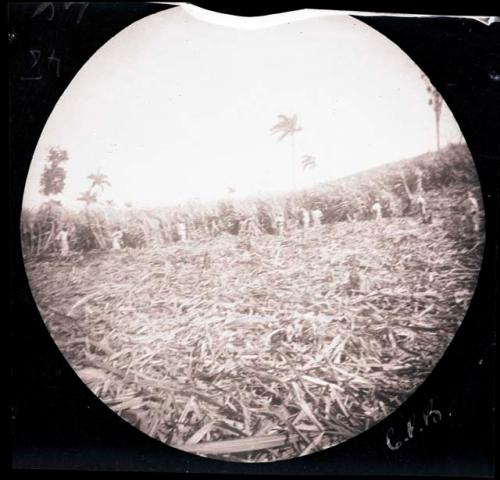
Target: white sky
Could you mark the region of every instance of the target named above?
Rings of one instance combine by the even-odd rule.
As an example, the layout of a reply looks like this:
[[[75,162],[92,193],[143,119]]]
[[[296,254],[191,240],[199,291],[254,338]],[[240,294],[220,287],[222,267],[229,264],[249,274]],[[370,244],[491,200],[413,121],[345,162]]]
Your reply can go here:
[[[105,44],[80,71],[57,104],[45,127],[35,152],[26,185],[24,206],[35,206],[46,199],[39,193],[40,175],[50,146],[59,146],[69,152],[66,186],[60,200],[68,207],[81,205],[75,198],[89,186],[88,175],[99,170],[107,175],[112,184],[103,194],[103,199],[113,199],[117,205],[129,202],[137,206],[157,206],[177,204],[191,199],[209,200],[225,197],[228,184],[235,188],[237,196],[284,191],[291,188],[291,146],[289,136],[280,142],[269,133],[279,114],[297,115],[302,131],[296,135],[296,158],[297,186],[301,187],[433,150],[436,144],[434,116],[418,67],[394,44],[374,30],[355,19],[345,16],[325,16],[281,23],[267,28],[237,29],[197,19],[181,7],[147,17],[131,25]],[[449,110],[444,105],[441,123],[442,145],[461,139],[461,133]],[[300,160],[306,154],[316,157],[317,169],[303,171]]]

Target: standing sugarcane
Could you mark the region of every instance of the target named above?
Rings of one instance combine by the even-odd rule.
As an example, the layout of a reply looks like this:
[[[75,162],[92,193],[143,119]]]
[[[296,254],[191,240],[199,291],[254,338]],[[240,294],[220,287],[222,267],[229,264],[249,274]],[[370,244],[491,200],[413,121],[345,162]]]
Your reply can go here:
[[[291,139],[292,161],[291,165],[292,169],[292,189],[295,190],[296,188],[296,176],[295,153],[295,134],[303,129],[297,124],[297,116],[296,114],[291,117],[281,114],[277,116],[280,120],[271,128],[271,135],[279,134],[278,142],[280,141],[289,135]]]
[[[90,205],[97,203],[97,196],[96,192],[92,192],[90,189],[80,194],[80,196],[77,200],[85,203],[85,215],[92,234],[95,238],[100,248],[106,248],[106,241],[102,232],[101,231],[101,226],[96,215],[91,216]]]
[[[108,243],[106,237],[108,237],[107,232],[104,232],[103,225],[94,211],[94,217],[92,223],[90,220],[90,214],[89,209],[90,205],[99,203],[99,194],[102,194],[105,186],[111,186],[107,176],[98,170],[96,173],[88,175],[87,178],[92,182],[88,190],[80,194],[78,201],[82,201],[85,202],[86,206],[85,212],[92,232],[98,243],[101,248],[106,248]]]

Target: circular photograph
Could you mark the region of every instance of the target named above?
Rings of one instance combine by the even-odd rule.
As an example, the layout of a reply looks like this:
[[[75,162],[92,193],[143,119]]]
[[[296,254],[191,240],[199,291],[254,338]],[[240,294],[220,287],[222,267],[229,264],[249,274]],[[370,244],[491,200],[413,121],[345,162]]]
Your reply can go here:
[[[205,457],[234,462],[271,462],[312,454],[353,438],[392,413],[421,385],[442,356],[464,318],[478,279],[484,243],[484,216],[481,192],[473,160],[452,113],[427,77],[399,47],[359,20],[330,12],[303,12],[251,19],[212,14],[190,6],[179,6],[135,22],[102,46],[82,68],[57,103],[37,144],[25,187],[21,225],[24,262],[34,300],[53,339],[79,377],[102,402],[137,429],[171,447]]]

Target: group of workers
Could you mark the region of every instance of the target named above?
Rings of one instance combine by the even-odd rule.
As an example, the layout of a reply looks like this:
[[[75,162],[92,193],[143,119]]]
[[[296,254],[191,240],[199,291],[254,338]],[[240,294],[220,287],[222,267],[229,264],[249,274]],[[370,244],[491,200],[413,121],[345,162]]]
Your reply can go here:
[[[59,252],[61,257],[65,257],[69,256],[70,252],[69,239],[70,233],[68,229],[65,225],[62,225],[61,229],[56,237],[56,241],[58,241],[60,248]],[[112,250],[121,250],[123,246],[123,237],[124,235],[122,230],[118,228],[115,228],[111,236]]]
[[[465,202],[465,213],[470,222],[473,232],[478,232],[480,227],[480,214],[478,202],[473,193],[468,190]],[[300,214],[300,218],[303,229],[316,228],[322,225],[324,214],[318,205],[310,210],[301,207]],[[424,223],[432,223],[432,214],[427,207],[427,204],[421,184],[421,177],[417,177],[417,186],[413,200],[418,209],[419,215]],[[70,253],[69,239],[70,233],[64,224],[55,239],[59,242],[61,257],[67,257]],[[188,230],[187,221],[181,217],[178,217],[174,224],[175,231],[178,241],[183,242],[188,239]],[[118,251],[122,249],[124,245],[124,232],[119,228],[115,228],[111,236],[111,250]],[[279,235],[283,235],[285,228],[285,215],[283,210],[277,210],[274,215],[274,230]],[[218,235],[222,230],[218,216],[213,215],[208,218],[208,229],[210,236],[214,237]],[[378,221],[383,218],[383,208],[377,197],[371,207],[374,220]],[[238,227],[237,233],[239,233],[241,225],[245,226],[250,223],[250,219],[242,219]],[[248,232],[248,228],[241,230]]]
[[[324,215],[319,207],[316,207],[310,210],[303,208],[300,210],[301,214],[301,218],[302,226],[305,230],[311,227],[317,227],[321,226]],[[285,216],[283,211],[279,210],[275,215],[275,219],[276,229],[278,235],[282,235],[284,231],[285,225]]]

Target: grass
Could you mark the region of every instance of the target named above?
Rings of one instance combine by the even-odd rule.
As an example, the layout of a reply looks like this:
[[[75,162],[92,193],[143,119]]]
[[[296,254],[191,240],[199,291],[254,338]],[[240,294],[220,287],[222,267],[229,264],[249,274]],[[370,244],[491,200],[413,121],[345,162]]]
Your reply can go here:
[[[464,316],[475,286],[482,253],[482,235],[474,234],[456,207],[464,197],[464,188],[451,188],[427,193],[435,215],[432,224],[422,224],[417,217],[385,218],[381,221],[337,222],[304,232],[296,229],[280,236],[266,234],[251,239],[250,244],[233,234],[142,249],[82,254],[64,261],[53,258],[42,261],[26,260],[26,269],[35,300],[58,347],[90,389],[117,413],[150,436],[182,450],[231,461],[258,462],[272,461],[303,455],[338,444],[363,431],[397,408],[430,372],[453,337]]]

